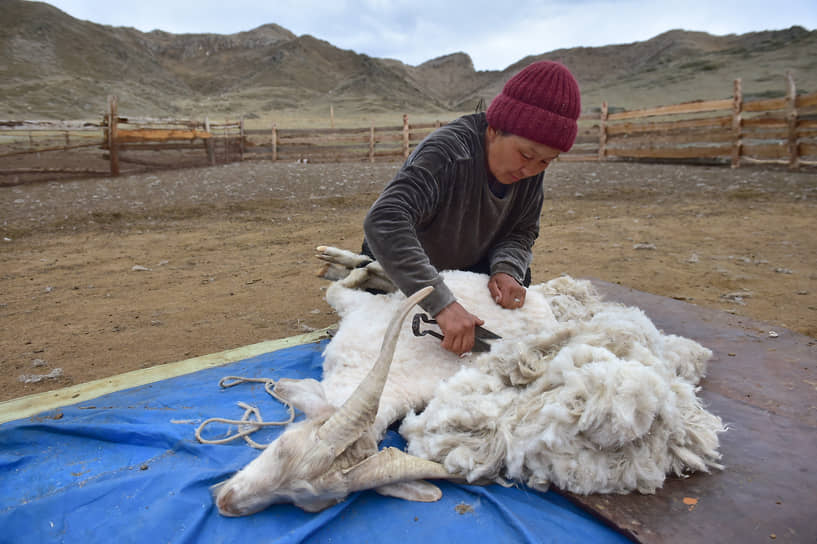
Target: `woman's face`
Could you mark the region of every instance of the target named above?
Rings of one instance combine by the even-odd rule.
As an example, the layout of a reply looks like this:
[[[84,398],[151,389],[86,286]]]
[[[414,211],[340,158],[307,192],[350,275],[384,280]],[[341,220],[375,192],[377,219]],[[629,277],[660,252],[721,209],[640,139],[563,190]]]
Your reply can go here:
[[[525,138],[508,133],[502,133],[489,126],[486,130],[486,152],[489,169],[497,181],[503,184],[509,185],[521,180],[541,173],[560,154],[559,150]]]

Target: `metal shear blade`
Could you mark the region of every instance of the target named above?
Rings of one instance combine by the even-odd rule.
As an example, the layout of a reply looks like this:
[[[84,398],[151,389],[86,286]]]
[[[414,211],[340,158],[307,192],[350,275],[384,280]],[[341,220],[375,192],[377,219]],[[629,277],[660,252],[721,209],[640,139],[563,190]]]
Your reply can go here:
[[[488,352],[491,348],[489,341],[499,339],[502,337],[480,326],[475,326],[475,341],[471,352]],[[437,324],[436,320],[423,313],[418,313],[413,316],[412,323],[412,331],[415,336],[431,335],[441,340],[445,339],[443,335],[431,329],[421,330],[421,322],[433,325]]]

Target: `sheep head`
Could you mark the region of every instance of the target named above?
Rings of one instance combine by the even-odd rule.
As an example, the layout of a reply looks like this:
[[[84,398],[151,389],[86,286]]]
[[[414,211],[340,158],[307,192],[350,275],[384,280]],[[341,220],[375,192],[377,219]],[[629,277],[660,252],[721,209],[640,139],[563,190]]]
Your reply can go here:
[[[213,491],[219,512],[226,516],[250,515],[276,503],[292,503],[308,511],[318,511],[340,501],[352,492],[367,489],[411,500],[432,501],[440,498],[441,491],[432,484],[420,481],[424,478],[445,478],[450,476],[441,465],[409,455],[391,447],[378,452],[370,431],[376,417],[380,399],[388,374],[402,322],[414,306],[432,291],[428,286],[408,298],[392,318],[386,331],[378,358],[365,378],[345,403],[338,409],[329,404],[319,383],[314,380],[280,380],[275,391],[305,413],[305,420],[289,426],[262,454],[228,480],[214,486]]]

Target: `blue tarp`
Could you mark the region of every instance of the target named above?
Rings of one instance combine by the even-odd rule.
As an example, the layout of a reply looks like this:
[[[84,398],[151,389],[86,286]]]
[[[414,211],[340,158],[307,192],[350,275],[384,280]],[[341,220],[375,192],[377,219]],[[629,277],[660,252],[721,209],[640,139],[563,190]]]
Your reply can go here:
[[[0,542],[16,544],[58,542],[82,543],[235,542],[332,542],[336,543],[431,542],[625,542],[629,541],[554,492],[540,493],[523,487],[475,486],[441,483],[443,498],[435,503],[419,503],[384,497],[370,491],[356,493],[336,506],[312,515],[290,505],[276,505],[256,515],[240,518],[222,518],[214,507],[208,487],[225,479],[260,453],[239,440],[228,445],[204,445],[197,442],[193,433],[202,420],[215,416],[240,418],[243,410],[236,405],[239,400],[259,407],[265,420],[286,419],[286,409],[266,394],[261,383],[220,389],[217,382],[226,375],[272,378],[320,378],[324,342],[276,351],[227,365],[102,396],[96,399],[0,425]],[[402,439],[391,430],[385,441],[400,447]],[[212,439],[228,430],[223,426],[206,433]],[[258,441],[268,441],[281,430],[268,430]]]

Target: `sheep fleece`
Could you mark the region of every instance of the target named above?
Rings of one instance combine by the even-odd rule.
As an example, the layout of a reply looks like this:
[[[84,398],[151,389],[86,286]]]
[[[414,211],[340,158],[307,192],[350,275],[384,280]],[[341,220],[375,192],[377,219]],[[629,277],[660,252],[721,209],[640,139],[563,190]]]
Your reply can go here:
[[[487,276],[465,272],[444,272],[444,279],[464,307],[484,320],[485,326],[502,336],[489,353],[458,357],[443,350],[433,337],[414,337],[407,322],[402,330],[373,431],[379,439],[391,423],[404,417],[400,432],[408,442],[408,453],[442,463],[449,472],[472,481],[521,482],[543,491],[551,484],[574,493],[653,493],[662,486],[667,474],[682,476],[690,472],[721,469],[718,434],[726,429],[720,419],[706,410],[696,394],[712,351],[689,339],[661,333],[640,309],[603,301],[589,282],[564,276],[530,287],[522,310],[505,310],[490,300]],[[401,294],[373,295],[334,284],[327,290],[327,300],[341,316],[340,328],[324,352],[324,386],[329,401],[338,406],[351,394],[377,356],[386,323],[404,298]]]

